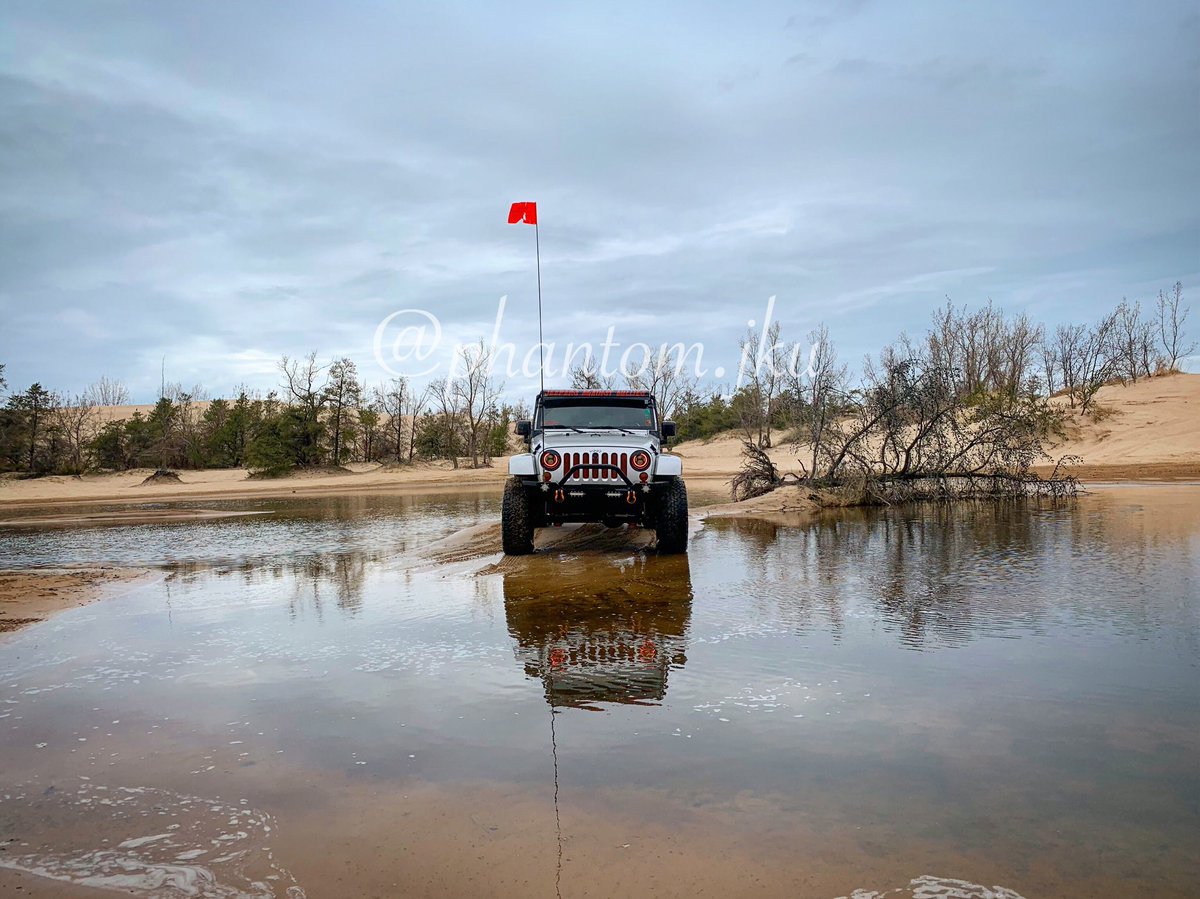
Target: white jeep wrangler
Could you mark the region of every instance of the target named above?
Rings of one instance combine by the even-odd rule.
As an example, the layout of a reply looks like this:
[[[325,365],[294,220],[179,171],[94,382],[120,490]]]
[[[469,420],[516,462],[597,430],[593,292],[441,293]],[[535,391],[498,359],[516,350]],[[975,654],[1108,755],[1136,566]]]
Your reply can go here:
[[[661,442],[675,435],[675,423],[658,419],[653,395],[644,391],[616,390],[544,390],[537,398],[533,419],[516,422],[517,434],[525,439],[530,452],[511,456],[503,500],[502,523],[503,549],[506,554],[517,555],[532,553],[535,528],[571,522],[601,522],[611,527],[627,524],[655,529],[659,553],[686,553],[688,524],[687,496],[680,457],[661,451]]]

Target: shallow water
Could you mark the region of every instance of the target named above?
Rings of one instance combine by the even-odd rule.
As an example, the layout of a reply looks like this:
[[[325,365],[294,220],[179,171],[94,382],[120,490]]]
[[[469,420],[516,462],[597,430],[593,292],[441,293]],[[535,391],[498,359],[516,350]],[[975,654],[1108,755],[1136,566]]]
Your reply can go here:
[[[1103,490],[1067,506],[965,507],[829,517],[802,529],[731,520],[710,522],[695,537],[689,558],[659,558],[630,549],[556,551],[504,562],[491,573],[421,563],[433,541],[497,514],[489,494],[259,501],[228,505],[269,515],[165,525],[14,531],[0,534],[0,566],[88,561],[156,564],[162,576],[105,602],[72,611],[0,641],[0,842],[0,867],[146,896],[526,896],[689,895],[998,897],[1197,896],[1200,881],[1200,487]]]

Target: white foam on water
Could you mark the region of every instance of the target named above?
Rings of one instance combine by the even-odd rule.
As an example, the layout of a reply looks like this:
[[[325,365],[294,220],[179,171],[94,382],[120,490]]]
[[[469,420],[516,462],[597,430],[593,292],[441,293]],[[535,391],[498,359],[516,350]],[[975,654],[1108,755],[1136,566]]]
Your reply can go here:
[[[804,718],[805,714],[797,714],[795,710],[809,708],[812,714],[823,708],[832,708],[840,715],[840,710],[834,707],[846,706],[849,702],[837,679],[826,682],[802,681],[789,678],[771,683],[747,684],[718,698],[694,704],[693,711],[713,717],[732,713],[740,715],[761,713],[790,712],[792,718]]]
[[[156,835],[148,836],[127,840],[121,843],[118,848],[127,849],[133,849],[160,840],[170,837],[172,833],[165,833]]]
[[[1020,894],[1009,888],[998,886],[984,886],[960,879],[940,877],[932,875],[923,875],[912,880],[907,886],[879,891],[866,889],[857,889],[848,895],[838,899],[926,899],[1025,899]]]
[[[416,641],[408,640],[402,642],[391,639],[369,641],[355,650],[363,660],[354,667],[360,672],[377,673],[392,671],[408,674],[435,675],[448,666],[458,667],[465,663],[486,661],[507,658],[506,648],[481,641],[420,640]]]
[[[147,787],[109,787],[84,781],[69,790],[30,784],[6,794],[0,808],[6,820],[25,836],[21,846],[29,851],[0,853],[0,866],[63,882],[126,893],[152,899],[304,899],[304,891],[286,869],[276,863],[266,840],[275,823],[267,813],[247,807],[244,799],[235,804]],[[197,860],[219,846],[223,854],[199,864]]]

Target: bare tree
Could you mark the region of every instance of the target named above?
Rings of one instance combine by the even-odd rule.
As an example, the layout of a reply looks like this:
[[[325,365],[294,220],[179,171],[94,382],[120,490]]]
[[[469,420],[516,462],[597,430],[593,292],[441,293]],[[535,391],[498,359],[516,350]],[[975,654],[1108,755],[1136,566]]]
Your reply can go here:
[[[979,390],[984,380],[986,339],[983,333],[986,317],[983,311],[968,315],[964,307],[962,316],[955,325],[953,336],[957,343],[957,356],[960,361],[959,367],[943,369],[957,372],[962,384],[962,392],[969,395]]]
[[[69,399],[65,397],[58,400],[48,414],[50,425],[61,438],[65,469],[76,474],[82,473],[88,466],[87,454],[89,445],[96,433],[96,409],[90,398],[90,392],[86,391]]]
[[[466,450],[472,461],[472,467],[479,467],[481,452],[488,423],[496,414],[496,402],[502,388],[491,377],[491,350],[482,338],[474,347],[462,347],[460,357],[464,367],[463,375],[451,382],[452,391],[465,426]]]
[[[962,362],[960,356],[961,341],[959,313],[955,308],[951,300],[947,297],[946,304],[935,311],[933,317],[933,325],[929,332],[927,342],[931,364],[942,366],[952,370],[962,370]],[[962,314],[965,315],[965,306]]]
[[[808,335],[810,354],[807,368],[801,372],[796,364],[789,370],[791,394],[798,400],[795,418],[797,426],[792,438],[798,445],[802,443],[809,447],[808,478],[818,478],[822,462],[828,461],[829,449],[828,443],[837,426],[836,415],[844,400],[848,369],[838,361],[836,350],[829,336],[828,327],[823,323]],[[794,347],[792,357],[794,362],[798,355]]]
[[[398,463],[405,460],[405,451],[408,444],[408,430],[411,423],[405,420],[406,405],[411,388],[407,378],[400,376],[374,390],[375,399],[383,414],[382,427],[382,441],[385,445],[385,455],[392,455]]]
[[[1056,376],[1059,366],[1057,347],[1052,339],[1043,334],[1042,340],[1039,346],[1039,350],[1044,378],[1044,386],[1047,396],[1053,395],[1056,389]]]
[[[776,320],[768,327],[763,348],[764,354],[764,364],[760,375],[765,429],[765,447],[772,446],[772,430],[784,376],[786,372],[782,357],[784,351],[780,344],[780,323]]]
[[[85,395],[90,405],[95,406],[117,406],[130,404],[130,397],[128,388],[120,381],[103,376],[87,388]]]
[[[613,389],[618,381],[615,374],[604,376],[600,370],[599,364],[589,348],[581,362],[572,365],[569,371],[571,386],[576,389]]]
[[[1044,330],[1040,324],[1034,324],[1024,312],[1015,316],[1003,327],[1000,353],[1002,362],[1002,372],[1000,381],[992,385],[1008,395],[1009,399],[1015,399],[1020,391],[1027,385],[1034,362],[1035,352],[1042,342]]]
[[[696,377],[686,374],[682,343],[671,346],[664,344],[657,355],[638,371],[626,375],[626,382],[629,389],[646,391],[653,395],[659,416],[663,419],[671,419],[678,409],[681,399],[696,385]],[[677,354],[674,362],[670,359],[673,349]]]
[[[1010,317],[989,300],[988,305],[970,314],[965,307],[957,310],[948,299],[946,305],[934,313],[932,327],[926,337],[924,352],[930,365],[952,373],[959,395],[981,397],[1000,394],[1011,400],[1027,387],[1037,352],[1044,343],[1042,327],[1032,322],[1024,312]],[[1048,372],[1049,380],[1053,380],[1053,372]]]
[[[458,457],[463,447],[463,411],[460,404],[460,394],[453,381],[445,378],[432,381],[428,387],[434,421],[425,423],[436,426],[438,449],[437,454],[450,459],[455,470],[459,467]]]
[[[1191,310],[1183,304],[1182,282],[1177,281],[1169,294],[1159,290],[1156,308],[1156,322],[1167,368],[1170,372],[1177,370],[1180,360],[1192,354],[1196,349],[1196,342],[1188,342],[1184,327]]]
[[[179,403],[187,396],[192,402],[201,402],[209,400],[209,391],[201,384],[196,384],[189,390],[184,390],[180,382],[162,382],[160,398],[166,398],[175,403]]]
[[[1159,362],[1155,348],[1154,325],[1143,318],[1140,303],[1131,304],[1124,297],[1114,315],[1113,350],[1115,374],[1125,383],[1136,383],[1140,376],[1151,377],[1158,366]]]
[[[321,409],[324,403],[324,385],[317,386],[326,367],[316,363],[317,351],[312,351],[304,360],[294,360],[285,355],[281,358],[280,367],[285,379],[284,385],[290,401],[310,410],[315,414]]]
[[[401,413],[402,418],[408,421],[408,446],[406,460],[409,464],[413,461],[418,428],[421,417],[430,401],[431,391],[428,385],[418,393],[412,389],[406,391]]]
[[[742,372],[748,375],[746,385],[741,392],[739,410],[746,439],[753,439],[759,447],[771,447],[772,420],[776,411],[784,373],[782,356],[785,351],[779,344],[781,324],[777,321],[767,327],[764,335],[751,328],[740,342]]]
[[[1089,328],[1083,325],[1059,325],[1055,331],[1056,351],[1064,386],[1067,391],[1072,409],[1077,403],[1085,413],[1090,409],[1096,394],[1105,383],[1114,377],[1117,367],[1116,341],[1118,312],[1114,311]]]
[[[1079,379],[1079,364],[1080,348],[1087,336],[1087,326],[1064,324],[1056,327],[1054,339],[1054,355],[1062,381],[1062,387],[1067,393],[1069,405],[1074,408],[1076,402]]]
[[[324,374],[326,367],[317,364],[315,350],[302,360],[295,360],[283,355],[279,365],[285,381],[284,386],[289,404],[296,407],[299,412],[300,433],[298,433],[296,462],[302,465],[314,465],[321,461],[323,453],[323,426],[321,415],[327,401]]]

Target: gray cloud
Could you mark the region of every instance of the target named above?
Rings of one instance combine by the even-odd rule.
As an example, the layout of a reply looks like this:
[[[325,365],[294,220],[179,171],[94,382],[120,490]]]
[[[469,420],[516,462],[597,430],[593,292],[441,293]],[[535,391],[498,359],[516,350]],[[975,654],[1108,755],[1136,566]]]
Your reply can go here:
[[[548,338],[600,341],[611,321],[622,340],[705,340],[718,364],[735,364],[737,336],[775,294],[786,336],[801,337],[822,318],[852,361],[905,328],[917,330],[946,293],[968,304],[994,299],[1052,322],[1089,316],[1124,295],[1146,297],[1179,277],[1196,296],[1200,234],[1195,4],[1156,3],[1151,9],[1078,3],[1048,6],[827,4],[639,10],[535,4],[513,14],[486,5],[404,8],[373,3],[260,5],[10,5],[0,11],[0,357],[14,386],[36,380],[75,390],[102,373],[127,379],[142,400],[152,396],[164,354],[171,379],[225,391],[238,381],[274,385],[272,362],[281,353],[351,354],[371,379],[382,377],[369,349],[376,322],[399,307],[429,307],[456,336],[490,331],[498,297],[510,296],[505,336],[530,340],[536,331],[531,232],[504,224],[509,201],[535,198],[540,205]]]

